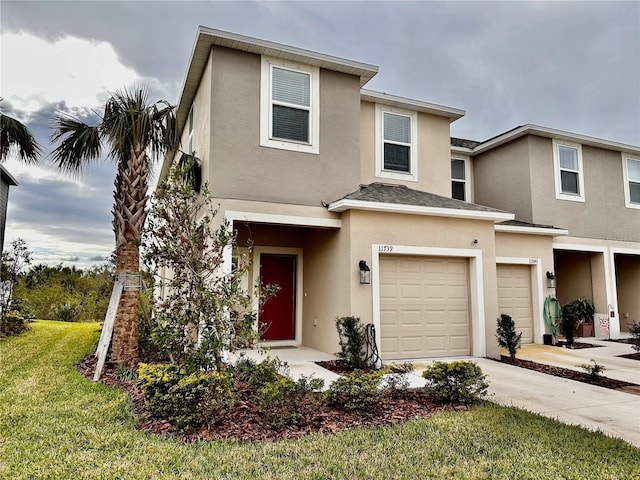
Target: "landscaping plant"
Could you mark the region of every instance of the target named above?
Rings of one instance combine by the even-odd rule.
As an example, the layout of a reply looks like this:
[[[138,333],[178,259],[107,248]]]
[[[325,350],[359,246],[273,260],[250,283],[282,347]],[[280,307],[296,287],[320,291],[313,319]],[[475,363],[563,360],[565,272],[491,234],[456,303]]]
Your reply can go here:
[[[560,324],[565,336],[567,346],[571,348],[574,344],[577,330],[579,323],[579,318],[575,310],[573,303],[569,303],[562,306]]]
[[[599,364],[592,358],[589,364],[583,364],[579,366],[589,375],[592,380],[595,380],[601,376],[601,373],[607,368],[603,365]]]
[[[517,349],[519,349],[521,345],[522,332],[516,334],[515,327],[515,323],[510,315],[502,314],[497,320],[497,331],[496,336],[499,346],[507,349],[509,353],[512,362],[515,362]]]
[[[633,321],[629,328],[629,332],[632,336],[632,340],[631,347],[637,352],[635,353],[640,353],[640,322]]]
[[[278,428],[297,425],[299,421],[311,412],[317,405],[318,397],[314,395],[316,391],[321,390],[324,386],[324,379],[302,376],[296,381],[288,377],[281,377],[274,381],[267,383],[258,390],[256,397],[261,415],[272,426]]]
[[[423,373],[423,377],[427,381],[425,388],[433,397],[436,401],[451,403],[471,404],[476,403],[482,399],[487,393],[489,384],[480,367],[475,362],[469,361],[455,361],[451,362],[435,361],[432,366],[428,367]]]
[[[387,389],[392,395],[396,395],[406,391],[410,386],[408,375],[411,372],[415,369],[414,365],[410,362],[404,362],[400,363],[392,363],[386,366],[383,370],[384,376],[383,387]]]
[[[354,369],[361,369],[369,367],[367,360],[366,337],[365,325],[363,325],[358,317],[347,316],[336,318],[336,327],[338,332],[339,338],[340,351],[336,353],[336,356],[344,361],[347,366]]]
[[[325,398],[330,405],[336,406],[345,410],[352,410],[362,412],[367,411],[372,404],[376,402],[382,392],[378,389],[383,375],[383,371],[366,372],[361,370],[357,370],[347,375],[342,376],[333,382],[325,393]]]

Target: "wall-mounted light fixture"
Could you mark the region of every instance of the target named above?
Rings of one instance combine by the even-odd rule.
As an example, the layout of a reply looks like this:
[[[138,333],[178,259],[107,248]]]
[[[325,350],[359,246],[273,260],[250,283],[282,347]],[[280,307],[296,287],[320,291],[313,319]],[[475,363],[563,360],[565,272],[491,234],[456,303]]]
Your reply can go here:
[[[478,243],[478,239],[474,239],[472,243],[475,245],[479,244]]]
[[[370,284],[371,282],[371,274],[369,266],[368,267],[366,263],[364,260],[360,260],[359,263],[360,280],[360,284]]]
[[[547,287],[550,288],[556,288],[556,278],[554,273],[549,271],[546,272],[547,280]]]

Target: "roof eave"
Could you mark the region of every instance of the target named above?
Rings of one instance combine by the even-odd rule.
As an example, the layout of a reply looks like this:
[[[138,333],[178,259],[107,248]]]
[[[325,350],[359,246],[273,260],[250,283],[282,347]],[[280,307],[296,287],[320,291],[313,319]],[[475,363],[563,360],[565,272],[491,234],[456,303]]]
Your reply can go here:
[[[0,174],[2,178],[3,179],[11,186],[16,186],[18,185],[18,181],[13,176],[4,166],[0,165]]]
[[[568,230],[564,229],[554,228],[530,227],[519,226],[509,225],[495,225],[494,228],[496,232],[510,233],[523,234],[535,235],[552,236],[554,237],[559,236],[565,236],[569,234]]]
[[[421,101],[365,89],[361,89],[360,94],[362,100],[394,107],[412,110],[448,118],[452,122],[464,116],[466,112],[460,109]]]
[[[491,221],[495,223],[515,219],[515,215],[507,212],[496,212],[476,211],[438,207],[430,207],[413,205],[389,203],[347,199],[342,199],[331,203],[328,207],[328,211],[340,213],[351,209],[358,210],[372,211],[390,213],[396,213],[420,215]]]

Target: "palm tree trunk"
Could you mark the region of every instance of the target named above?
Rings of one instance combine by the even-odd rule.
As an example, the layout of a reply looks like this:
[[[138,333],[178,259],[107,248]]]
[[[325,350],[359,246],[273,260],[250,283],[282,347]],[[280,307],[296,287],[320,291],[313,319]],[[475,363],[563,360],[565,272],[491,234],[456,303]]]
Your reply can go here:
[[[122,293],[115,320],[111,358],[113,362],[126,365],[132,368],[137,366],[139,357],[138,346],[138,312],[140,277],[139,246],[146,214],[147,188],[146,156],[144,151],[137,154],[132,151],[130,161],[119,163],[115,182],[114,197],[113,223],[116,240],[116,275],[125,274],[125,288]]]

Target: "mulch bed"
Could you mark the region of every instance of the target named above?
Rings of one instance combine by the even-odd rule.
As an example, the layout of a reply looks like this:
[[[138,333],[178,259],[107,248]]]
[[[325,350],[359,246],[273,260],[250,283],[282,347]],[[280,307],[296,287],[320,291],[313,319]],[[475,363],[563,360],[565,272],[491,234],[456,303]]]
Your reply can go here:
[[[618,357],[619,357],[636,360],[640,360],[640,353],[629,353],[631,354],[618,355]]]
[[[313,362],[316,364],[334,373],[341,375],[345,375],[353,372],[352,368],[347,366],[343,360],[337,360],[323,361],[319,361]],[[364,371],[374,371],[374,369],[369,368],[365,368]]]
[[[400,394],[382,396],[366,413],[348,412],[318,403],[318,407],[307,413],[295,427],[275,428],[265,423],[259,415],[257,405],[250,390],[240,389],[235,407],[223,420],[210,429],[203,428],[187,433],[177,431],[169,421],[153,418],[145,405],[143,395],[134,380],[122,380],[116,375],[114,365],[106,364],[101,378],[101,382],[127,391],[133,403],[133,409],[139,420],[138,428],[149,433],[177,438],[185,442],[212,439],[233,439],[241,442],[264,441],[273,441],[296,438],[313,433],[329,434],[356,427],[387,426],[419,418],[426,418],[437,412],[468,408],[461,406],[445,405],[433,402],[425,391],[420,389],[410,389]],[[79,363],[78,368],[85,377],[92,379],[97,361],[93,355],[89,355]]]
[[[519,367],[528,369],[551,375],[594,385],[606,388],[623,391],[629,393],[640,395],[640,385],[632,383],[600,376],[592,379],[587,373],[550,365],[543,364],[527,360],[516,358],[515,362],[512,362],[509,356],[501,355],[501,362],[515,365]]]
[[[582,342],[574,342],[572,346],[570,347],[566,346],[568,345],[566,341],[557,341],[555,345],[554,346],[565,348],[578,349],[593,348],[597,348],[602,346],[598,345]]]

